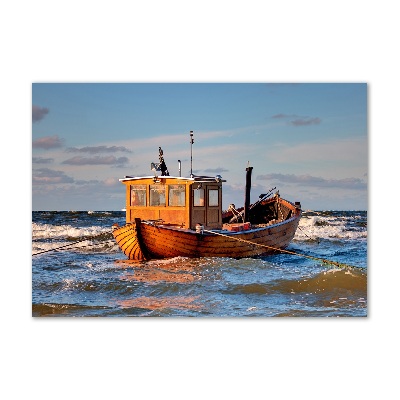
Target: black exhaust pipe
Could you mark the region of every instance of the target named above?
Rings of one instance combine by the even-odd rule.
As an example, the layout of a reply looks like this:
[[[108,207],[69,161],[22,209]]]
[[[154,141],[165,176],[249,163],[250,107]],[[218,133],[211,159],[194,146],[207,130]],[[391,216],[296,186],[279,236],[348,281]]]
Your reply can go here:
[[[245,198],[244,213],[244,217],[243,221],[248,223],[249,213],[250,201],[251,181],[251,176],[253,168],[254,167],[247,167],[246,170],[246,185]]]

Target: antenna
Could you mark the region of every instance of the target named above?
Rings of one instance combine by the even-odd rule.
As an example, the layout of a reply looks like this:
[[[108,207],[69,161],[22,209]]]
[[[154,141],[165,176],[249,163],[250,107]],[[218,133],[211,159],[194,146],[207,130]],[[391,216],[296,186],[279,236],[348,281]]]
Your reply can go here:
[[[190,136],[191,152],[191,170],[190,175],[191,179],[193,177],[192,168],[192,146],[194,142],[193,135],[193,131],[190,131]]]

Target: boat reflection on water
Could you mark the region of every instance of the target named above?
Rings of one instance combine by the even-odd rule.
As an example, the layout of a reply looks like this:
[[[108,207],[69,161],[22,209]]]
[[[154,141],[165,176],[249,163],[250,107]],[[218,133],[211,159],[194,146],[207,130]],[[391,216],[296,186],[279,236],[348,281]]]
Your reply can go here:
[[[173,287],[177,284],[176,288],[181,294],[190,290],[190,285],[201,280],[204,276],[204,270],[198,261],[185,258],[177,257],[177,258],[166,260],[155,260],[143,263],[132,263],[127,260],[117,260],[122,267],[126,267],[127,271],[119,278],[123,281],[130,282],[137,282],[139,285],[144,284],[148,287],[155,287],[156,293],[150,296],[141,296],[134,298],[117,301],[117,305],[122,309],[133,308],[137,308],[146,309],[150,311],[161,311],[170,309],[181,310],[203,311],[205,307],[199,299],[202,296],[189,294],[187,295],[176,295],[166,296],[157,292],[157,285],[173,285],[169,287],[173,291]]]
[[[132,274],[128,274],[124,275],[121,279],[127,281],[134,281],[150,283],[166,282],[173,283],[188,283],[200,279],[199,276],[187,273],[177,272],[168,272],[155,269],[150,270],[137,270]]]
[[[116,263],[124,268],[134,268],[134,272],[123,275],[121,279],[129,281],[137,281],[151,283],[163,282],[182,283],[192,282],[201,278],[203,272],[202,265],[198,260],[179,257],[165,260],[156,260],[140,263],[129,260],[116,260]]]
[[[160,297],[156,298],[150,297],[142,297],[130,299],[119,301],[116,303],[122,308],[141,308],[150,310],[169,309],[175,309],[200,310],[204,307],[200,304],[196,304],[195,301],[201,296],[194,296],[190,297],[182,296],[168,296],[164,297]]]

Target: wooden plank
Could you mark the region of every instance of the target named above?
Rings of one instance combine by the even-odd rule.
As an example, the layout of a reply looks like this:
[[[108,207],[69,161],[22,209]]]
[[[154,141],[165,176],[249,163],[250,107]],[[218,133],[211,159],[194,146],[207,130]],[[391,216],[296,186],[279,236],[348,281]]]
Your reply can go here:
[[[291,222],[282,224],[271,228],[266,228],[265,230],[249,232],[241,232],[240,234],[223,236],[203,235],[194,233],[189,233],[186,230],[170,229],[142,224],[142,233],[144,242],[150,253],[158,257],[193,256],[217,256],[238,257],[265,254],[275,251],[256,244],[278,248],[285,247],[289,244],[293,237],[299,221],[293,220]],[[254,242],[254,244],[241,242],[240,239]],[[268,236],[268,229],[272,233]]]

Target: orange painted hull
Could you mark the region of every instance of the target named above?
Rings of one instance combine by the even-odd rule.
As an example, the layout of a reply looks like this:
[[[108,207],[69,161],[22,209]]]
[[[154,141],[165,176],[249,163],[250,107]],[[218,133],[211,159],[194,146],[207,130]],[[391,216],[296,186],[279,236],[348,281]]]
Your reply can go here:
[[[207,231],[201,233],[172,226],[140,221],[120,227],[114,229],[113,234],[122,251],[131,260],[142,261],[154,258],[168,258],[180,256],[187,257],[228,257],[237,258],[261,256],[274,253],[288,246],[295,234],[301,215],[300,211],[292,217],[280,223],[239,232],[235,232],[223,230]]]
[[[121,227],[113,226],[113,235],[121,250],[130,260],[143,261],[147,260],[149,258],[143,253],[142,246],[139,240],[138,230],[140,229],[138,224],[136,222],[134,223],[127,224]]]

